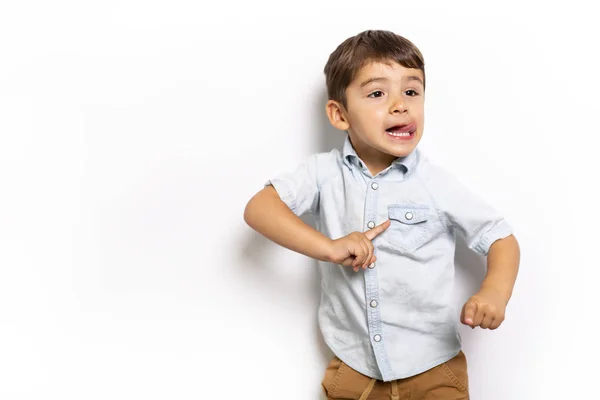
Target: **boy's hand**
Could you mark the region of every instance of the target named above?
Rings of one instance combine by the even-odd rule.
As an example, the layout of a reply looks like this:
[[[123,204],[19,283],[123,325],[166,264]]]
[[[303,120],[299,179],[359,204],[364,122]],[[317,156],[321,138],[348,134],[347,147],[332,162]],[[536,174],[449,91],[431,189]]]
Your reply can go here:
[[[505,318],[505,311],[507,304],[506,298],[498,291],[482,288],[479,292],[472,296],[465,304],[462,309],[461,316],[461,322],[473,328],[479,326],[483,329],[489,329],[493,330],[499,327]]]
[[[346,266],[352,266],[354,271],[359,271],[360,268],[365,269],[376,260],[374,253],[374,247],[371,241],[376,237],[387,229],[390,225],[390,221],[386,220],[385,222],[365,232],[353,232],[346,236],[332,241],[331,245],[329,261]]]

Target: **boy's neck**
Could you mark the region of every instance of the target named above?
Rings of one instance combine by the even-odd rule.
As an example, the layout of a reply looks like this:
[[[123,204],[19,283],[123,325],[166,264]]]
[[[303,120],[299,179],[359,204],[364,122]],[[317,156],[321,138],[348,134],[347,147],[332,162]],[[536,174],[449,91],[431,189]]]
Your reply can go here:
[[[368,161],[364,159],[359,155],[360,158],[365,162],[366,166],[373,177],[374,177],[381,172],[388,168],[396,158],[394,157],[388,160],[384,160],[382,159],[373,161],[371,160]]]
[[[383,153],[369,146],[363,144],[358,141],[354,140],[350,136],[350,140],[355,151],[358,156],[365,164],[372,176],[374,177],[382,171],[388,168],[397,157]]]

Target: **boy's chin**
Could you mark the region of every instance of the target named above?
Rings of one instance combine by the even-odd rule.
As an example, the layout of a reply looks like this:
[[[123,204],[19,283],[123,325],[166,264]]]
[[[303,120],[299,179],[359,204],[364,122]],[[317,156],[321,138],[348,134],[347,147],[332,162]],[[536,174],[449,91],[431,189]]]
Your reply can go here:
[[[416,147],[416,144],[415,144],[407,146],[403,146],[403,148],[399,149],[393,149],[392,151],[388,151],[388,154],[395,157],[400,158],[406,157],[412,153]]]
[[[398,157],[403,157],[408,155],[413,152],[416,147],[420,141],[420,136],[419,136],[409,139],[411,140],[388,139],[384,145],[387,149],[390,155],[394,155]]]

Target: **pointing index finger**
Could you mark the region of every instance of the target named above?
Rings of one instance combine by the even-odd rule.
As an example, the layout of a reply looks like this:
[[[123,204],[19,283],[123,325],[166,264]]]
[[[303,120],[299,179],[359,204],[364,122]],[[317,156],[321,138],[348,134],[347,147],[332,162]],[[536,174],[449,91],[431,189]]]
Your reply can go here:
[[[389,219],[383,223],[365,232],[364,233],[367,238],[367,239],[372,240],[387,229],[390,225],[391,223]]]

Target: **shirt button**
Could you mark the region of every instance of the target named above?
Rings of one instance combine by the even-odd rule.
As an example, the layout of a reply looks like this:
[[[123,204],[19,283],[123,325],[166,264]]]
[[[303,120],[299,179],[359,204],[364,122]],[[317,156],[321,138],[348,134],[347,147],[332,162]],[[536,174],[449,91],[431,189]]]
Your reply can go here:
[[[379,183],[373,182],[371,185],[371,186],[373,190],[377,190],[379,185],[377,184]]]
[[[369,229],[370,227],[371,229],[375,227],[375,223],[373,221],[370,221],[370,223],[369,221],[367,225]]]
[[[372,269],[375,268],[375,264],[377,263],[374,262],[368,266],[371,270]]]
[[[370,303],[370,306],[373,308],[377,307],[378,303],[376,300],[372,300]]]
[[[374,335],[373,340],[376,342],[380,342],[381,340],[381,336],[379,334],[375,334],[377,335]]]
[[[405,214],[405,218],[408,220],[412,220],[414,216],[411,212],[408,212]]]

